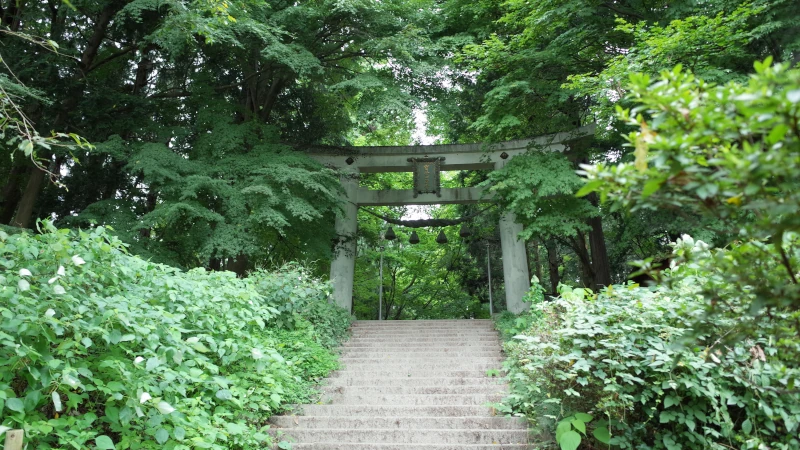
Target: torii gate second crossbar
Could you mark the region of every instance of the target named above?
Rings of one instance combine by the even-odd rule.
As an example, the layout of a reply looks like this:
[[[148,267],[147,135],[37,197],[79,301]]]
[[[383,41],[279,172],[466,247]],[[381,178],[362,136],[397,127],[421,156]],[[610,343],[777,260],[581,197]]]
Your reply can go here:
[[[336,304],[352,312],[353,283],[355,270],[357,218],[358,206],[393,206],[490,202],[491,198],[484,196],[480,188],[439,188],[439,171],[474,170],[495,170],[501,168],[513,157],[534,148],[544,151],[565,151],[576,143],[594,134],[594,124],[571,131],[530,139],[510,141],[491,145],[477,144],[429,145],[390,147],[319,147],[310,149],[310,156],[326,166],[339,169],[345,194],[344,214],[336,218],[337,243],[330,273],[334,290],[333,294]],[[521,300],[530,288],[529,271],[525,243],[518,236],[522,230],[512,213],[506,213],[499,223],[507,310],[516,313],[522,312],[528,306]],[[415,172],[415,190],[370,190],[359,186],[359,173]]]

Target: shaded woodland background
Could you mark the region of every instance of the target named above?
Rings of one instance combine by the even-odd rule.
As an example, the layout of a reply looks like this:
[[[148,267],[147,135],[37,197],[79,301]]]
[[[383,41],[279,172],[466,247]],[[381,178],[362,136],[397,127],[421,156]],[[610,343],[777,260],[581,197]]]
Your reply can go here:
[[[16,129],[4,128],[0,224],[31,229],[41,217],[66,227],[110,226],[134,254],[182,268],[202,267],[244,273],[300,259],[319,275],[327,274],[338,194],[338,174],[311,161],[302,151],[308,145],[400,145],[412,143],[417,111],[427,114],[427,133],[442,142],[497,142],[573,129],[594,122],[598,131],[588,148],[563,155],[529,153],[498,172],[453,174],[444,183],[451,186],[487,185],[499,192],[499,206],[471,222],[472,236],[464,242],[449,228],[450,245],[432,242],[438,230],[420,231],[421,245],[412,248],[404,238],[411,230],[396,230],[402,239],[387,246],[385,287],[390,318],[481,317],[487,315],[487,245],[497,289],[494,296],[502,309],[502,271],[496,225],[501,209],[511,209],[524,224],[532,272],[552,295],[560,283],[593,288],[625,280],[635,260],[666,258],[669,242],[686,233],[720,247],[728,243],[735,231],[690,209],[617,211],[601,206],[596,196],[574,197],[582,182],[575,171],[581,163],[629,161],[634,155],[621,136],[632,129],[613,114],[615,106],[629,106],[625,85],[629,72],[657,73],[679,63],[709,82],[744,81],[753,71],[753,62],[768,57],[793,65],[800,61],[800,10],[792,0],[655,1],[545,0],[537,1],[410,0],[222,1],[4,1],[0,10],[0,54],[5,65],[0,82],[4,118],[24,117],[40,136],[73,132],[94,147],[49,145],[64,141],[63,136],[31,146],[12,139]],[[355,310],[359,318],[377,316],[377,269],[384,222],[361,212]],[[377,188],[404,187],[410,176],[365,176],[361,184]],[[475,212],[470,206],[435,208],[432,216],[455,218]],[[379,208],[379,213],[401,218],[403,208]]]

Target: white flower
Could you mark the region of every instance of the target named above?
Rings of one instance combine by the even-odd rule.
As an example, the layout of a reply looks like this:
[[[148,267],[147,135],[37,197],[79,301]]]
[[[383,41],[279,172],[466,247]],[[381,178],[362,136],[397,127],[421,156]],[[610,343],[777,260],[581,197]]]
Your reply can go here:
[[[144,359],[144,358],[140,356],[138,356],[133,360],[134,364],[138,364],[145,360]]]
[[[20,279],[18,283],[18,287],[20,291],[26,291],[30,289],[30,285],[27,280],[21,279]]]
[[[54,277],[48,280],[48,284],[52,284],[60,278],[61,277],[55,276],[57,277]]]
[[[61,276],[65,276],[65,268],[63,266],[59,266],[57,273],[57,275]]]
[[[75,255],[73,256],[72,257],[72,261],[76,266],[80,266],[86,263],[85,262],[80,256]]]
[[[19,270],[19,276],[32,276],[32,273],[27,269],[24,268]]]
[[[152,398],[150,394],[146,392],[142,392],[144,393],[140,394],[139,399],[140,403],[144,403]]]
[[[262,358],[264,356],[262,352],[258,349],[257,348],[253,348],[251,351],[251,354],[253,358],[257,360]]]
[[[49,318],[54,316],[55,315],[55,311],[52,309],[47,309],[47,311],[45,313],[45,317]]]
[[[53,286],[53,290],[56,295],[62,295],[66,293],[65,288],[60,285],[57,284]]]

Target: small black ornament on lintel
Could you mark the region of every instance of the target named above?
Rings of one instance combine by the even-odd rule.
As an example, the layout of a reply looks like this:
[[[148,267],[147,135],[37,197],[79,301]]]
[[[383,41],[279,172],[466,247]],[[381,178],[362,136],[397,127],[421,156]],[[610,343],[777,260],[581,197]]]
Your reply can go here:
[[[412,231],[412,235],[411,233],[409,240],[409,243],[413,245],[417,244],[421,241],[420,240],[416,232],[417,231]]]
[[[508,158],[509,156],[505,151],[500,154],[500,158],[504,160]]]
[[[440,244],[444,244],[448,243],[448,240],[443,230],[442,229],[436,239],[436,242]]]
[[[355,161],[353,157],[351,156],[352,157],[348,157],[345,161],[348,165],[352,165]]]

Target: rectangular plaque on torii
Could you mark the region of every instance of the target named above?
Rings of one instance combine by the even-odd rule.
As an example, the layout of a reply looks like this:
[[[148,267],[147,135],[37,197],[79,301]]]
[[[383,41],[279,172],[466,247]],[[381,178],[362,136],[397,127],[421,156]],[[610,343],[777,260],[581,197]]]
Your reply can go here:
[[[437,197],[441,197],[441,183],[440,179],[441,167],[441,162],[446,158],[442,157],[437,157],[433,158],[407,158],[413,165],[413,174],[414,182],[413,197],[416,199],[419,194],[434,193]]]

